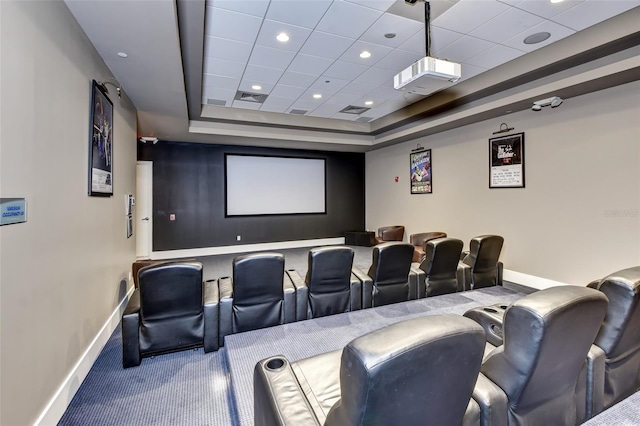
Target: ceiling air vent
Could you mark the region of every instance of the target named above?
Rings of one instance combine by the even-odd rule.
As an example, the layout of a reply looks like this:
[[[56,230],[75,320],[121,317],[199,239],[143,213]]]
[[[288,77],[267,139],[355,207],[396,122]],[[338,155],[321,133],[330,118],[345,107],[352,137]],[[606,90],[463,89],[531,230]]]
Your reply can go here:
[[[289,111],[290,114],[301,115],[307,114],[308,110],[296,109],[291,109],[293,110]]]
[[[369,117],[363,116],[365,117],[359,117],[354,121],[361,122],[369,122],[374,119],[372,118],[374,117]]]
[[[353,114],[358,115],[363,113],[369,110],[371,108],[366,107],[362,107],[350,105],[341,110],[340,112],[343,113]]]
[[[234,99],[236,100],[257,103],[262,103],[266,100],[267,96],[266,94],[260,94],[252,93],[248,92],[238,91]]]
[[[210,105],[226,106],[226,101],[217,99],[213,99],[209,98],[207,100],[207,104]]]

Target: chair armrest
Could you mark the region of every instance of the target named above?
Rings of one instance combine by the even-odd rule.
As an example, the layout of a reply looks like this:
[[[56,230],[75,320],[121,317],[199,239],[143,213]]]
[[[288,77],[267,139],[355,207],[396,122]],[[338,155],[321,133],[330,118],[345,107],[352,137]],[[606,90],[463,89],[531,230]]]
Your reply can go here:
[[[215,351],[219,349],[219,304],[220,300],[218,284],[217,280],[210,280],[203,283],[204,297],[204,305],[203,309],[204,313],[204,349],[205,353]]]
[[[502,261],[498,261],[496,265],[496,285],[501,286],[503,285],[503,269],[504,269]]]
[[[372,306],[373,281],[371,277],[367,274],[360,270],[359,268],[353,267],[352,270],[352,274],[358,278],[362,284],[362,309],[371,308]]]
[[[590,281],[592,282],[588,283],[586,287],[596,289],[598,289],[598,287],[602,281],[602,279],[597,279],[599,280]]]
[[[416,275],[417,287],[417,297],[418,299],[426,297],[426,275],[424,271],[418,266],[421,264],[413,262],[411,266],[411,271]]]
[[[140,293],[137,288],[132,294],[123,313],[122,320],[122,341],[123,369],[140,365],[141,359],[139,335],[140,315],[139,317],[140,307]]]
[[[489,379],[482,373],[480,373],[473,391],[472,398],[478,403],[480,410],[480,426],[508,426],[508,399],[503,390]]]
[[[456,277],[458,282],[458,292],[471,290],[471,267],[461,261],[458,264],[456,273]]]
[[[606,356],[604,351],[596,345],[592,345],[587,355],[576,384],[575,397],[578,424],[582,423],[603,411],[604,409],[605,366]]]
[[[362,283],[358,277],[352,272],[350,278],[350,303],[349,310],[353,311],[362,309]]]
[[[319,426],[320,424],[298,382],[289,362],[282,356],[275,356],[258,362],[254,369],[254,426],[261,426],[288,425],[295,426]]]
[[[289,277],[295,288],[295,321],[300,321],[308,318],[308,286],[297,270],[293,269],[290,269],[285,272]]]
[[[497,305],[479,307],[471,309],[464,313],[464,316],[474,320],[476,322],[482,326],[485,331],[487,343],[488,342],[495,346],[499,346],[503,344],[503,327],[504,315],[506,311],[505,305]]]
[[[409,300],[414,300],[418,299],[418,289],[419,285],[418,280],[418,276],[416,272],[410,267],[408,276],[409,294]]]
[[[232,334],[233,330],[233,282],[231,277],[222,277],[217,280],[219,299],[219,330],[218,334],[219,342],[219,347],[224,346],[224,336]]]
[[[466,251],[462,251],[460,257],[459,261],[463,261],[465,258],[470,252],[468,250]]]
[[[290,323],[296,321],[296,287],[287,273],[285,273],[283,277],[283,297],[284,295],[283,306],[284,314],[283,323]]]

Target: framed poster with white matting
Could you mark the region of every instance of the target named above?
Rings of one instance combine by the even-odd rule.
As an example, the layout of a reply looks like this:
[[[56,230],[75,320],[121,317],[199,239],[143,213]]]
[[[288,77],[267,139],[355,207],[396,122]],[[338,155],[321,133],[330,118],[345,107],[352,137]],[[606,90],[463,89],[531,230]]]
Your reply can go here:
[[[107,96],[106,90],[93,79],[92,86],[90,121],[89,160],[89,196],[113,196],[113,170],[112,163],[113,155],[112,151],[113,145],[113,105],[111,101]]]
[[[519,133],[489,139],[490,162],[489,188],[525,188],[524,151],[524,133]]]
[[[432,166],[431,149],[421,149],[410,153],[410,172],[411,194],[428,194],[432,193]]]

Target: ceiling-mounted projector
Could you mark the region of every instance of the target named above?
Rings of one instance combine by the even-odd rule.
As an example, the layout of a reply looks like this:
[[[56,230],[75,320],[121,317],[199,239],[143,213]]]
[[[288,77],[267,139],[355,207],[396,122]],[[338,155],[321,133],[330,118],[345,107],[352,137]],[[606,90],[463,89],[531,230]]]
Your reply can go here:
[[[402,89],[406,90],[409,84],[419,79],[426,78],[433,78],[448,81],[454,83],[458,81],[461,77],[461,65],[456,63],[445,60],[427,56],[420,59],[404,70],[394,76],[394,88],[398,90]]]

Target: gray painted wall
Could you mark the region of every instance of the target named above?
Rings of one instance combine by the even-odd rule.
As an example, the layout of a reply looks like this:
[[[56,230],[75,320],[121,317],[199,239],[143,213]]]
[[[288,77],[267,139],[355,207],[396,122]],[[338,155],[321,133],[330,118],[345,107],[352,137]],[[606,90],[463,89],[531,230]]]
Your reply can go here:
[[[506,269],[564,283],[582,285],[619,269],[640,264],[640,109],[640,81],[569,99],[556,109],[546,108],[539,112],[523,111],[367,153],[366,158],[366,225],[368,229],[394,224],[405,224],[407,234],[430,231],[443,231],[468,243],[472,237],[487,233],[503,234],[506,242],[501,257]],[[526,189],[488,189],[489,157],[488,140],[503,122],[525,134],[525,159]],[[409,195],[409,152],[419,144],[433,151],[433,195]],[[400,182],[394,183],[394,176],[399,176]]]
[[[135,192],[136,126],[135,110],[128,100],[111,96],[114,106],[114,196],[109,198],[87,197],[88,144],[91,79],[105,80],[113,77],[62,1],[1,1],[0,6],[0,47],[2,52],[1,85],[1,110],[0,191],[3,197],[26,197],[28,201],[28,219],[26,223],[0,227],[0,244],[1,400],[0,425],[27,425],[35,422],[125,295],[128,286],[128,272],[135,255],[135,240],[126,238],[124,194]]]

